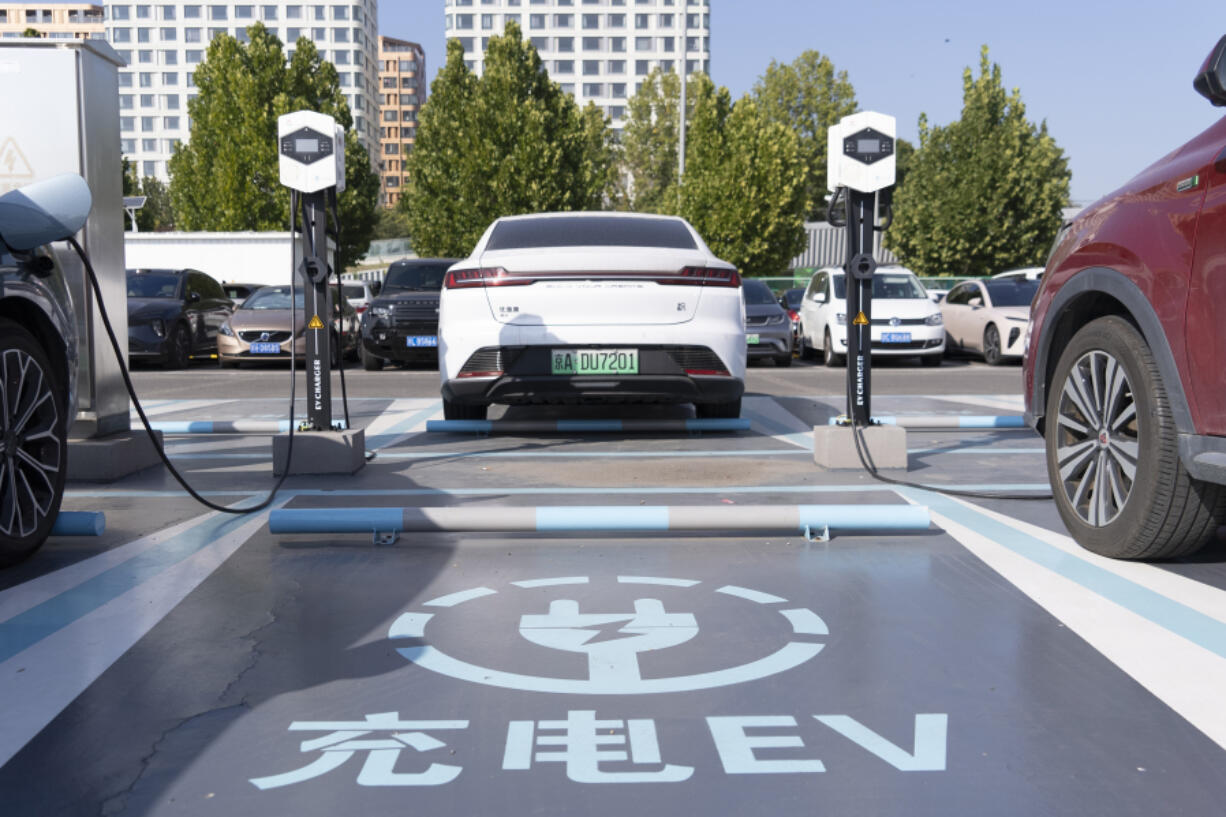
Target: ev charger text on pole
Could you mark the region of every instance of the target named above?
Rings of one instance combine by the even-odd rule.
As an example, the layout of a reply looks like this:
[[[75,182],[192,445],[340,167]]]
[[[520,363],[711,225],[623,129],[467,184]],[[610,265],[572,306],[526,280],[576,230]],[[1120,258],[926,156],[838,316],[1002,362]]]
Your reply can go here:
[[[844,269],[847,289],[847,323],[848,415],[857,426],[865,427],[871,423],[871,412],[872,284],[877,264],[873,257],[874,231],[880,229],[877,225],[879,194],[894,185],[896,170],[895,147],[895,117],[875,112],[863,112],[848,116],[828,129],[828,187],[833,193],[831,201],[831,222],[838,221],[837,204],[841,194],[846,207],[847,255]]]
[[[331,116],[311,111],[299,111],[278,117],[279,170],[281,183],[291,189],[291,219],[293,232],[300,235],[302,260],[296,272],[302,275],[305,292],[304,310],[308,391],[308,422],[313,430],[332,430],[330,365],[332,352],[332,341],[330,328],[333,305],[327,282],[331,268],[328,256],[327,220],[329,207],[335,207],[336,197],[344,188],[344,131]],[[299,224],[299,198],[301,198],[302,222]]]

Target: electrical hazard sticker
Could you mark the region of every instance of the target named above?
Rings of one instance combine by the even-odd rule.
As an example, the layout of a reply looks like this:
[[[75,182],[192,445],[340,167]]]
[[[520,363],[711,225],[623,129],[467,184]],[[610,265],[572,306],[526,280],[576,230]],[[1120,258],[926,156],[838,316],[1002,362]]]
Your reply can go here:
[[[869,322],[862,310],[857,315],[853,322],[854,325],[868,325]]]
[[[318,315],[313,315],[307,326],[308,329],[317,330],[324,329],[324,325]]]
[[[0,193],[15,189],[33,181],[34,173],[28,161],[14,139],[10,137],[0,142]]]

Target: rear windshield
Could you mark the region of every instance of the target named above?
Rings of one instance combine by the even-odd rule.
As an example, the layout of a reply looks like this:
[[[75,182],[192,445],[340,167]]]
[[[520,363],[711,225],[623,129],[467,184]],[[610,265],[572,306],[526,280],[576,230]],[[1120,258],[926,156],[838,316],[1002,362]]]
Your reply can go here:
[[[177,294],[181,276],[176,274],[158,271],[129,270],[127,274],[127,293],[128,297],[149,298],[175,298]]]
[[[389,269],[383,284],[381,293],[396,291],[441,291],[444,275],[452,262],[433,264],[393,264]]]
[[[908,273],[876,273],[873,278],[872,295],[873,299],[927,299],[928,295],[917,279]],[[832,275],[836,299],[845,299],[845,275]]]
[[[789,289],[784,294],[788,307],[792,309],[799,309],[803,299],[804,289]]]
[[[486,250],[526,249],[531,248],[599,246],[666,248],[671,249],[697,249],[691,233],[682,222],[670,219],[610,217],[562,217],[519,219],[499,222],[489,239]]]
[[[346,298],[361,299],[365,298],[366,294],[366,291],[364,287],[360,285],[343,285],[343,293]]]
[[[1012,306],[1030,306],[1039,285],[1039,280],[1009,279],[1007,280],[987,281],[983,282],[987,289],[993,306],[1001,307]]]
[[[749,279],[742,279],[742,284],[745,301],[747,305],[777,305],[777,302],[770,288],[764,283],[760,281]]]

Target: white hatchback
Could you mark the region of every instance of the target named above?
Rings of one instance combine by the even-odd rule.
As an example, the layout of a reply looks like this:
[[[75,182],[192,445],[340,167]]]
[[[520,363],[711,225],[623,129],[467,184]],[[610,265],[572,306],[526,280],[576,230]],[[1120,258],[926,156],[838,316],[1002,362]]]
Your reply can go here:
[[[877,269],[873,281],[871,329],[871,352],[873,356],[919,356],[925,366],[939,366],[945,350],[945,333],[941,312],[913,272],[900,266],[882,266]],[[847,316],[845,274],[840,267],[827,267],[814,274],[802,299],[800,311],[800,347],[802,357],[813,357],[819,349],[827,366],[843,365],[847,350],[847,323],[856,316]]]
[[[739,275],[733,265],[715,257],[691,225],[678,217],[622,213],[591,212],[543,214],[500,218],[488,228],[469,257],[449,268],[440,298],[439,353],[444,416],[449,419],[483,419],[489,405],[657,402],[694,404],[698,417],[738,417],[746,366],[745,314]]]

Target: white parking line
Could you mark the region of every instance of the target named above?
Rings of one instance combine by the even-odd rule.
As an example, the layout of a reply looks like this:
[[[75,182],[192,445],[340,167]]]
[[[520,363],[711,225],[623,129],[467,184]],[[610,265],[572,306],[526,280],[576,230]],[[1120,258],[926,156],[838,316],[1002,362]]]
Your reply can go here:
[[[216,533],[233,524],[233,518],[216,518],[173,536],[151,549],[113,567],[111,574],[81,583],[21,614],[25,620],[4,622],[0,628],[14,628],[12,638],[0,638],[0,643],[26,637],[34,642],[0,663],[0,700],[20,703],[6,708],[0,739],[0,763],[1,767],[129,649],[141,639],[233,553],[267,523],[267,510],[216,538]]]

